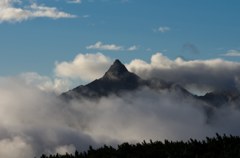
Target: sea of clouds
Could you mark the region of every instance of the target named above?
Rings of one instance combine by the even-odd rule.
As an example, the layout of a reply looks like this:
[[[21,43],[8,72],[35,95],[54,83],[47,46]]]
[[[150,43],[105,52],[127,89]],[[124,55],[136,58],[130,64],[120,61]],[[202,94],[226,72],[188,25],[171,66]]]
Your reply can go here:
[[[89,81],[101,77],[114,60],[99,53],[97,54],[79,54],[73,61],[57,62],[55,70],[55,78],[40,75],[34,72],[28,73],[23,73],[17,76],[3,77],[0,78],[0,157],[9,158],[17,158],[21,157],[28,158],[38,157],[42,154],[61,153],[73,153],[76,149],[82,151],[88,149],[89,145],[96,148],[104,144],[116,146],[118,144],[124,142],[139,142],[153,140],[162,140],[166,139],[175,140],[186,140],[190,138],[204,139],[207,136],[214,136],[216,132],[237,135],[239,135],[240,130],[238,121],[240,118],[240,112],[237,107],[231,105],[218,108],[213,108],[206,104],[191,97],[185,97],[179,91],[163,90],[156,91],[146,88],[142,88],[136,91],[121,94],[117,96],[113,95],[96,100],[73,100],[69,102],[65,102],[58,97],[60,93],[65,91],[71,87],[71,80],[78,80]],[[156,53],[151,59],[150,63],[137,59],[126,64],[127,68],[131,71],[146,79],[153,77],[162,79],[180,84],[194,91],[200,87],[204,91],[213,90],[232,86],[238,88],[238,76],[240,73],[240,63],[225,61],[221,59],[185,61],[179,58],[174,60],[169,59],[160,53]],[[209,117],[206,113],[206,108],[212,108],[213,112],[209,122]],[[202,71],[197,71],[200,67]]]

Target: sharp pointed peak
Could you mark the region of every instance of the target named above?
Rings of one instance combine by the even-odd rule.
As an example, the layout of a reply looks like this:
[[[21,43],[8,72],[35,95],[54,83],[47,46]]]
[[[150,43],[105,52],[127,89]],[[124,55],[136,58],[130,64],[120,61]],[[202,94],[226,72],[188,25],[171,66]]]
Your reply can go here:
[[[122,62],[118,59],[116,59],[109,69],[108,71],[115,71],[128,72],[128,71],[125,66],[126,65],[122,64]]]
[[[126,70],[126,68],[122,62],[118,59],[116,59],[111,66],[109,70],[112,68],[117,69],[121,68],[125,68]]]
[[[122,64],[122,62],[118,59],[116,59],[113,64]]]
[[[128,73],[129,73],[129,72],[122,62],[118,59],[117,58],[105,74],[104,76],[108,78],[114,79],[121,78],[122,75]]]

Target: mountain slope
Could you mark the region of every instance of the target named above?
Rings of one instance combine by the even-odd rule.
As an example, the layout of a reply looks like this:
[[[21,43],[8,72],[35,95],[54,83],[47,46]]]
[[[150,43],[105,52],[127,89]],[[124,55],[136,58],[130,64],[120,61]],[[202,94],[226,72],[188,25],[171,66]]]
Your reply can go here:
[[[226,91],[222,90],[224,91],[215,91],[207,93],[203,96],[198,97],[198,99],[199,99],[207,103],[216,107],[220,107],[227,104],[231,104],[231,103],[235,104],[239,103],[240,97],[240,95],[238,91],[236,90],[224,90]]]
[[[98,98],[103,96],[107,96],[111,94],[118,94],[122,92],[125,92],[132,91],[145,86],[146,87],[157,90],[161,89],[178,90],[187,95],[191,95],[189,92],[179,85],[166,82],[158,79],[146,80],[141,79],[140,77],[133,73],[129,72],[126,68],[119,60],[115,60],[115,61],[108,70],[101,78],[97,79],[92,82],[88,84],[83,86],[83,85],[77,87],[63,94],[60,96],[66,99],[70,99],[77,98],[77,99],[84,98]]]
[[[118,93],[122,91],[126,91],[133,90],[137,89],[140,85],[144,84],[145,81],[143,80],[135,74],[128,71],[124,65],[118,60],[117,59],[109,69],[104,75],[104,76],[98,79],[97,79],[90,83],[84,86],[82,85],[75,88],[67,92],[62,94],[63,97],[68,98],[80,98],[84,97],[91,98],[95,98],[103,96],[106,96],[112,93]]]
[[[180,85],[174,83],[170,83],[159,79],[144,80],[135,74],[128,71],[126,67],[118,60],[115,61],[108,70],[101,78],[97,79],[90,83],[86,85],[82,85],[62,94],[61,97],[68,100],[85,98],[90,99],[94,99],[113,94],[118,95],[121,93],[133,91],[143,87],[147,87],[154,90],[162,90],[164,89],[170,91],[178,92],[178,95],[181,95],[181,97],[191,97],[207,104],[211,105],[215,107],[219,107],[226,104],[238,102],[240,103],[240,95],[238,91],[234,91],[230,92],[231,91],[210,92],[203,96],[195,96]]]

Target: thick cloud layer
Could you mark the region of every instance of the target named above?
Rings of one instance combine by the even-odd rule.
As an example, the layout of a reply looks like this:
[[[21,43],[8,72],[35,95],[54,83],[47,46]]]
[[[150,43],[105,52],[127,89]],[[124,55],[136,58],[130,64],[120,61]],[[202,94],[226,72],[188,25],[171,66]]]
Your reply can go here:
[[[4,152],[0,152],[0,157],[11,158],[16,156],[20,157],[17,152],[27,154],[21,157],[30,158],[40,153],[47,152],[52,152],[62,150],[64,147],[69,146],[73,143],[77,145],[82,143],[82,149],[86,149],[88,144],[94,144],[90,137],[77,127],[72,127],[76,122],[80,121],[79,127],[83,121],[79,120],[74,120],[74,115],[68,110],[71,106],[63,105],[61,101],[53,94],[44,92],[40,90],[25,84],[21,79],[7,78],[0,80],[0,93],[1,97],[0,102],[1,107],[0,114],[1,121],[0,122],[0,146],[8,145],[10,146],[17,147],[16,152],[13,152],[11,148],[5,148]]]
[[[60,78],[57,77],[53,78],[53,79],[47,76],[43,76],[35,72],[30,72],[26,73],[23,73],[19,76],[21,80],[23,80],[27,85],[36,86],[34,87],[38,88],[43,91],[49,92],[53,92],[57,94],[61,94],[63,92],[68,90],[71,83],[70,82],[68,79]]]
[[[136,59],[132,61],[127,65],[128,69],[134,72],[143,78],[160,78],[167,81],[178,83],[190,89],[205,91],[232,89],[239,88],[240,67],[240,63],[227,61],[221,59],[199,60],[191,60],[187,61],[179,58],[172,60],[160,53],[157,53],[151,57],[150,64],[140,59]]]
[[[172,140],[185,140],[191,137],[196,138],[203,138],[206,136],[213,136],[215,132],[224,133],[239,134],[240,130],[238,122],[240,118],[239,111],[232,106],[221,109],[216,109],[210,123],[207,123],[207,117],[204,111],[207,105],[190,97],[184,97],[177,91],[171,91],[165,90],[159,91],[155,91],[144,88],[135,92],[129,93],[125,93],[120,96],[111,96],[103,98],[98,101],[83,100],[79,101],[74,100],[70,103],[64,103],[56,97],[53,93],[45,92],[35,87],[28,84],[18,77],[12,78],[0,78],[0,103],[1,107],[0,112],[0,157],[9,158],[14,158],[18,157],[31,158],[39,155],[43,153],[57,153],[74,152],[75,149],[86,150],[89,145],[96,147],[102,144],[116,145],[116,144],[127,141],[132,142],[137,142],[150,139],[155,140],[171,139]]]
[[[151,59],[149,63],[143,60],[135,59],[125,64],[127,66],[128,70],[133,72],[145,79],[153,78],[157,78],[165,80],[171,82],[177,83],[183,86],[189,90],[196,93],[203,94],[210,91],[219,90],[240,89],[240,63],[236,62],[227,61],[219,58],[215,59],[203,60],[186,60],[179,58],[172,60],[160,53],[155,53],[157,54],[152,55]],[[57,76],[61,79],[81,80],[87,82],[89,82],[97,78],[101,77],[108,68],[112,63],[114,59],[113,59],[100,53],[95,54],[81,54],[77,55],[73,61],[65,62],[60,62],[56,64],[55,72]]]
[[[58,153],[63,154],[67,152],[71,153],[75,150],[86,150],[89,145],[97,147],[103,144],[114,145],[125,141],[132,142],[139,142],[150,139],[155,140],[171,139],[172,140],[185,140],[191,137],[200,139],[209,136],[213,136],[216,132],[236,135],[240,135],[240,130],[238,121],[240,118],[240,113],[238,105],[229,105],[219,108],[210,107],[204,103],[189,96],[186,96],[178,91],[170,90],[166,90],[154,91],[147,88],[143,88],[134,92],[124,93],[119,96],[111,96],[102,98],[98,101],[81,100],[81,101],[74,100],[69,103],[65,103],[56,96],[56,91],[60,91],[68,86],[69,82],[64,79],[73,78],[92,79],[102,75],[112,60],[102,54],[93,54],[81,55],[77,56],[73,62],[62,62],[57,64],[56,71],[58,78],[54,79],[45,76],[41,76],[36,73],[24,73],[19,76],[13,77],[0,77],[0,157],[9,158],[15,158],[19,157],[32,158],[43,153]],[[144,78],[148,78],[155,77],[179,83],[189,87],[208,89],[238,87],[240,63],[225,61],[220,59],[208,60],[201,60],[185,61],[179,58],[175,60],[171,60],[159,53],[153,55],[150,63],[140,60],[134,60],[127,65],[129,69]],[[206,113],[208,108],[212,109],[212,114],[210,118]],[[81,76],[91,74],[85,78]],[[86,71],[82,68],[88,68]],[[100,75],[98,71],[102,72]]]

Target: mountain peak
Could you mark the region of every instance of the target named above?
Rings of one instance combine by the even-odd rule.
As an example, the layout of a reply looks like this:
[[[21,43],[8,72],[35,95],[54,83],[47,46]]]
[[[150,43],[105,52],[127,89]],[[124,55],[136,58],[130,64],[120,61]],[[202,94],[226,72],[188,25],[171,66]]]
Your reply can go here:
[[[124,63],[123,65],[119,59],[116,59],[113,64],[113,66],[112,64],[108,71],[115,71],[120,73],[127,72],[128,72],[128,71],[124,65]]]
[[[126,67],[122,64],[120,60],[116,59],[109,69],[108,70],[104,75],[103,77],[99,78],[88,84],[83,86],[79,86],[67,92],[62,94],[62,97],[67,99],[68,100],[72,98],[90,98],[90,99],[94,98],[98,98],[103,96],[107,96],[111,94],[119,94],[124,92],[125,91],[132,91],[137,89],[141,87],[145,87],[146,86],[152,89],[168,89],[172,88],[174,90],[179,90],[185,94],[189,93],[179,86],[174,87],[170,84],[162,81],[144,80],[140,78],[140,77],[133,73],[128,71]]]
[[[134,90],[141,86],[145,84],[142,79],[135,74],[128,71],[126,67],[122,64],[120,60],[116,59],[109,69],[108,70],[104,75],[104,76],[98,79],[97,79],[90,83],[84,86],[79,86],[67,92],[62,94],[63,97],[68,99],[75,98],[87,97],[88,98],[97,98],[102,96],[106,96],[112,93],[115,94],[122,92],[120,91],[129,90]]]
[[[122,64],[120,60],[116,59],[114,62],[105,74],[104,77],[104,78],[113,79],[120,79],[125,74],[129,73],[129,72],[126,67]]]
[[[115,64],[119,65],[123,65],[119,59],[116,59],[113,64],[113,65],[117,65]]]

